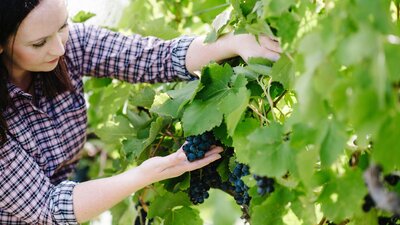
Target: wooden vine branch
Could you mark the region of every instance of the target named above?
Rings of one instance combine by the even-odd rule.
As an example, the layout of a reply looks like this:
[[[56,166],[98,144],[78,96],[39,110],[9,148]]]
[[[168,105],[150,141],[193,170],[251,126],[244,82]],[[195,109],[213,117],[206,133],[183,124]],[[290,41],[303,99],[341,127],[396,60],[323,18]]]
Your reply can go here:
[[[397,215],[400,215],[400,198],[397,193],[388,191],[384,186],[382,181],[380,178],[381,169],[376,165],[372,165],[364,172],[364,179],[367,185],[370,194],[375,203],[377,208],[387,211],[391,212]]]

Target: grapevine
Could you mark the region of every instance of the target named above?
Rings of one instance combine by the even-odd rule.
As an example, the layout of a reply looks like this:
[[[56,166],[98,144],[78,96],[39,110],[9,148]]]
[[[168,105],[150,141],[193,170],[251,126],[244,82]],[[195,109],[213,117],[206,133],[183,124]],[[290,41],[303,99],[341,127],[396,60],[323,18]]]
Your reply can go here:
[[[198,80],[177,83],[128,85],[124,83],[90,80],[85,84],[91,103],[89,125],[110,150],[107,175],[115,174],[130,166],[139,164],[150,157],[167,155],[183,145],[188,161],[192,162],[203,157],[213,144],[221,146],[225,149],[221,159],[199,170],[185,174],[178,178],[154,184],[145,190],[150,190],[148,218],[161,223],[179,225],[188,218],[196,225],[205,223],[199,215],[200,206],[215,207],[211,212],[220,212],[210,189],[222,190],[239,210],[244,221],[253,225],[286,224],[369,224],[373,221],[378,224],[399,224],[398,211],[399,196],[400,144],[400,103],[399,99],[400,81],[398,62],[400,55],[399,0],[367,1],[311,1],[295,0],[279,1],[243,0],[219,1],[206,0],[196,2],[168,0],[158,11],[165,13],[166,28],[161,35],[171,37],[190,29],[192,19],[211,25],[205,41],[212,42],[229,32],[271,36],[280,41],[283,51],[280,60],[273,62],[260,58],[234,59],[217,64],[213,62],[204,67]],[[149,12],[150,7],[146,1],[138,0],[130,12]],[[153,32],[158,29],[143,29],[144,21],[130,25],[132,31]],[[191,10],[197,11],[192,15],[183,15]],[[164,205],[157,202],[168,197]],[[166,29],[175,31],[168,35]],[[206,4],[210,9],[200,8]],[[152,24],[159,29],[160,24]],[[203,12],[211,13],[207,17]],[[146,18],[157,18],[153,15]]]

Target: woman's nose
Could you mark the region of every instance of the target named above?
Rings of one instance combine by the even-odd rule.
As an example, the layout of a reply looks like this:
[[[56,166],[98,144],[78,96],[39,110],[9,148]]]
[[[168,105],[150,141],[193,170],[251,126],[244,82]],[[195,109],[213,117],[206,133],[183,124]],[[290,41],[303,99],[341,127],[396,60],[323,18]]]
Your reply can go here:
[[[63,37],[62,39],[61,35],[56,35],[53,39],[51,44],[50,47],[49,54],[55,56],[60,56],[64,55],[65,51],[65,45],[64,47]]]

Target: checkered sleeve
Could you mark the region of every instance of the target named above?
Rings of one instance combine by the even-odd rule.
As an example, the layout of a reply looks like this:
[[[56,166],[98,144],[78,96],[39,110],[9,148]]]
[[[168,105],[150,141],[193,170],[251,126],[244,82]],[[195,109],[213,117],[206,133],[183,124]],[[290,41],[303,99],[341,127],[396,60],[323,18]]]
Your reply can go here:
[[[191,75],[186,68],[185,61],[187,50],[194,37],[183,36],[172,40],[164,40],[153,37],[145,37],[138,35],[129,36],[116,32],[90,25],[78,24],[72,24],[70,32],[70,38],[67,47],[67,56],[78,71],[85,75],[90,75],[98,77],[110,77],[134,83],[139,82],[165,82],[179,80],[190,80],[195,79],[195,76]]]
[[[0,221],[8,221],[8,224],[21,224],[22,221],[29,224],[40,224],[44,225],[57,224],[78,224],[75,217],[73,207],[72,193],[76,183],[68,181],[63,182],[57,185],[52,185],[49,179],[27,153],[11,141],[7,141],[0,149],[0,208],[2,212],[0,215]]]

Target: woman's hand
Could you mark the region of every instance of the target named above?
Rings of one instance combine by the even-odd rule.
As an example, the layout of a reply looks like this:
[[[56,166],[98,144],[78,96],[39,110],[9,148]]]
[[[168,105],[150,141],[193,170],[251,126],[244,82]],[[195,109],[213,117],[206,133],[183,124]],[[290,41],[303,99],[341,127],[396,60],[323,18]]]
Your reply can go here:
[[[162,180],[179,176],[186,172],[198,169],[207,165],[212,162],[221,158],[220,154],[224,149],[221,147],[213,146],[211,150],[206,153],[204,158],[191,162],[188,161],[185,154],[182,149],[182,147],[176,152],[164,157],[158,157],[160,156],[150,158],[137,167],[137,169],[140,169],[143,174],[146,174],[149,179],[148,183],[153,183]]]
[[[207,152],[204,158],[191,162],[187,160],[182,148],[176,152],[164,157],[154,157],[144,161],[141,165],[114,176],[85,182],[77,184],[73,191],[74,211],[78,222],[82,223],[108,209],[133,193],[152,183],[162,180],[178,176],[188,171],[194,170],[205,166],[221,157],[219,154],[224,150],[220,147],[215,147]]]
[[[249,34],[242,34],[234,35],[233,32],[220,37],[217,41],[207,44],[204,43],[204,37],[197,37],[189,46],[186,56],[186,66],[189,72],[193,74],[204,66],[213,61],[218,62],[238,56],[242,57],[246,62],[251,57],[263,57],[273,61],[278,60],[282,51],[278,41],[267,36],[259,36],[257,41],[256,36]]]
[[[278,41],[269,37],[265,36],[258,36],[258,42],[254,35],[248,34],[241,34],[237,35],[229,34],[233,40],[232,39],[235,54],[240,55],[243,60],[247,61],[251,57],[261,57],[266,58],[272,61],[277,61],[280,57],[282,50]]]

